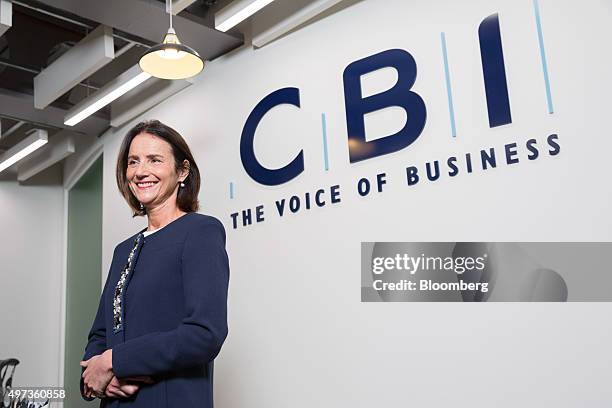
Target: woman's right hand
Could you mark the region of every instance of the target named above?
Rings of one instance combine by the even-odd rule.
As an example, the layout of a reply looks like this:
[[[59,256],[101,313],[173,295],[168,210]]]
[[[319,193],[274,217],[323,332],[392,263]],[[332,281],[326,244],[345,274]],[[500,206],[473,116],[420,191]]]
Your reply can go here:
[[[105,391],[105,396],[113,398],[128,398],[132,396],[137,393],[140,387],[139,383],[150,384],[154,382],[152,378],[148,376],[133,377],[121,379],[121,380],[114,376],[113,376]]]

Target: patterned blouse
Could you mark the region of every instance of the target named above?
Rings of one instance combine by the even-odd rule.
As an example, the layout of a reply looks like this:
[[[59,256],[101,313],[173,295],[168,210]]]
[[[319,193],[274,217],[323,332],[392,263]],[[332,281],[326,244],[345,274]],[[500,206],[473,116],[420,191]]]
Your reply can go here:
[[[129,254],[127,262],[120,276],[115,289],[113,303],[113,332],[116,333],[120,332],[123,328],[123,318],[124,314],[123,301],[124,296],[123,296],[126,283],[130,274],[133,270],[139,253],[141,248],[144,235],[141,232],[134,241],[134,245]]]

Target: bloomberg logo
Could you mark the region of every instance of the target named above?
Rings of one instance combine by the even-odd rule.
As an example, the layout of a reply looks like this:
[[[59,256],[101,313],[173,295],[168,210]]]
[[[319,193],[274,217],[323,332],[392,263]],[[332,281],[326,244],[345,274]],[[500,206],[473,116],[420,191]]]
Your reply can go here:
[[[398,49],[389,49],[350,63],[343,72],[343,79],[348,153],[350,163],[376,158],[407,148],[421,136],[427,120],[426,100],[412,89],[417,79],[417,63],[409,51]],[[289,182],[305,171],[303,150],[299,151],[287,165],[276,169],[267,168],[260,163],[255,155],[254,144],[256,130],[269,111],[276,106],[287,104],[300,107],[300,90],[293,86],[274,91],[262,99],[250,113],[243,128],[240,141],[240,154],[242,165],[249,176],[258,183],[268,186],[276,186]],[[512,124],[512,118],[499,19],[499,14],[492,14],[481,21],[478,30],[481,62],[489,128]],[[465,173],[472,173],[477,165],[483,170],[497,167],[499,154],[492,148],[481,150],[478,155],[471,152],[425,163],[420,172],[418,166],[408,166],[405,173],[407,186],[413,186],[426,176],[428,181],[435,181],[443,174],[441,167],[446,165],[448,177],[456,177],[462,167]],[[365,118],[367,114],[392,107],[400,107],[407,115],[403,127],[394,134],[367,141]],[[363,76],[383,68],[393,68],[397,74],[397,81],[390,89],[364,98],[361,82]],[[364,196],[374,189],[370,185],[375,183],[377,192],[381,193],[386,182],[386,173],[378,173],[372,182],[367,178],[360,179],[356,186],[359,195]],[[538,33],[549,105],[549,113],[553,113],[537,4],[534,0]],[[303,208],[311,209],[310,196],[308,192],[302,197],[296,196],[289,198],[289,210],[294,213]],[[507,143],[502,150],[507,165],[515,164],[520,161],[517,143]],[[453,111],[444,34],[441,35],[452,128],[455,136]],[[536,139],[529,139],[524,144],[527,154],[527,160],[534,160],[540,157],[542,148]],[[549,134],[545,143],[548,155],[556,156],[560,151],[558,134]],[[330,188],[331,203],[340,202],[339,193],[340,185]],[[252,224],[251,210],[243,210],[242,215],[242,226]],[[285,214],[285,198],[276,202],[279,217]],[[255,208],[256,222],[264,221],[263,213],[264,205]],[[235,228],[239,225],[240,212],[230,214]],[[318,189],[315,204],[320,206],[323,189]]]

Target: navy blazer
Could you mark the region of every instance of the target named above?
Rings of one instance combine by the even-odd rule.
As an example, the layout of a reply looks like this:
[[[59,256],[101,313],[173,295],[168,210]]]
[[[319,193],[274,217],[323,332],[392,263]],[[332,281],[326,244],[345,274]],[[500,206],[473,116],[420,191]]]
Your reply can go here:
[[[124,289],[122,330],[115,333],[113,329],[113,301],[115,288],[138,234],[126,239],[115,248],[111,265],[85,351],[83,361],[112,348],[113,371],[118,379],[135,376],[152,376],[156,382],[150,385],[142,384],[136,395],[129,399],[101,398],[100,408],[131,407],[166,408],[213,407],[213,361],[219,352],[228,332],[227,323],[227,295],[229,280],[229,262],[225,247],[225,230],[221,222],[213,217],[195,213],[188,213],[170,223],[158,231],[144,238],[134,268],[128,276]],[[81,377],[81,392],[83,392],[83,381]]]

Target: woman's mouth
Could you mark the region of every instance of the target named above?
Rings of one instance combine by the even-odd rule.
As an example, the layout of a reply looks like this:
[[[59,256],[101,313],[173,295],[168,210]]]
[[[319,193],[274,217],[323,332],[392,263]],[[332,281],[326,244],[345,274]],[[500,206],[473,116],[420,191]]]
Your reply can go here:
[[[151,181],[148,181],[144,182],[137,182],[135,183],[139,190],[146,190],[158,183],[156,182]]]

